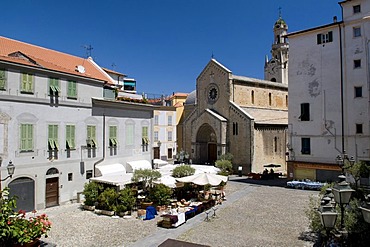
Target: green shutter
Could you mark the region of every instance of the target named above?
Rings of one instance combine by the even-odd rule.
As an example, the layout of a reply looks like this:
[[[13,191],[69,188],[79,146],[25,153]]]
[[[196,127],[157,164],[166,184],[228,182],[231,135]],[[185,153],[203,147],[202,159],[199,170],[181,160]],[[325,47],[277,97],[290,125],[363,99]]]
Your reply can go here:
[[[49,125],[48,128],[48,145],[49,145],[51,149],[59,149],[58,138],[58,125]]]
[[[134,133],[134,128],[133,128],[134,126],[130,124],[128,125],[126,125],[126,145],[133,145],[134,143],[133,137]]]
[[[75,147],[75,126],[73,125],[67,125],[66,128],[66,138],[67,148],[72,149],[76,148]]]
[[[5,89],[5,85],[6,79],[5,74],[5,70],[2,70],[1,68],[0,73],[0,89]]]
[[[75,81],[68,81],[68,83],[67,96],[71,98],[76,98],[77,94],[77,85]]]
[[[33,125],[31,124],[21,124],[20,129],[20,150],[23,151],[32,151],[33,149]]]
[[[87,144],[89,145],[97,146],[95,145],[97,145],[96,140],[96,126],[87,126],[87,138],[90,139],[90,143]]]

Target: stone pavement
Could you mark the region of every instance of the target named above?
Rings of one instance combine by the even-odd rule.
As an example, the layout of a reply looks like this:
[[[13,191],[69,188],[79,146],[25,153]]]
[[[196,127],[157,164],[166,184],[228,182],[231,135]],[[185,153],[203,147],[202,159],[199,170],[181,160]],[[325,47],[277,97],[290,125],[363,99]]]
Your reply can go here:
[[[310,194],[317,195],[318,191],[297,190],[284,188],[285,180],[268,181],[253,180],[233,176],[225,188],[227,200],[221,205],[217,206],[216,217],[204,222],[206,216],[204,212],[190,219],[178,228],[170,229],[161,228],[156,225],[160,217],[147,221],[134,218],[128,219],[115,219],[105,216],[99,216],[91,212],[81,210],[78,204],[74,204],[51,208],[40,211],[48,214],[50,219],[54,224],[48,238],[44,239],[44,246],[85,246],[89,247],[100,246],[117,246],[134,247],[157,246],[169,238],[216,247],[233,246],[313,246],[313,242],[308,242],[304,237],[308,230],[308,223],[304,211],[308,204]]]

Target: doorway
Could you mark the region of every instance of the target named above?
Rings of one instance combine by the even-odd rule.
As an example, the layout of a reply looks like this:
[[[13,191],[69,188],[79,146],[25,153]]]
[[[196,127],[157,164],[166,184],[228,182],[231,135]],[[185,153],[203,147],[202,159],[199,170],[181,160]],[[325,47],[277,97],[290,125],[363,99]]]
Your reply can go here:
[[[59,206],[59,189],[58,191],[59,185],[59,179],[58,177],[54,177],[52,178],[47,178],[46,181],[45,203],[45,207]]]

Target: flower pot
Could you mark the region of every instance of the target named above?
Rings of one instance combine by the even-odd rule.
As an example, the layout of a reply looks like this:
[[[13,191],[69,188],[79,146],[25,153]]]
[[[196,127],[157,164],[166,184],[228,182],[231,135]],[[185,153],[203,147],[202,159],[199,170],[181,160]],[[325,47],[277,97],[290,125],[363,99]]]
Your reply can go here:
[[[101,214],[109,216],[113,216],[114,215],[114,211],[105,210],[101,210]]]
[[[83,205],[83,208],[84,210],[93,211],[95,210],[95,206]]]
[[[32,241],[28,243],[22,243],[24,244],[16,243],[15,243],[11,246],[14,247],[39,247],[40,245],[40,238],[37,238]]]

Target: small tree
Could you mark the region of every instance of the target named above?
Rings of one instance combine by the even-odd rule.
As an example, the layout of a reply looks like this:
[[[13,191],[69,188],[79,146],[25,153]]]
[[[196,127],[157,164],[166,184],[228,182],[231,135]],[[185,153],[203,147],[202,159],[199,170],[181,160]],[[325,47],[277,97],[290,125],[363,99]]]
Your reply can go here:
[[[98,196],[97,200],[98,204],[97,206],[99,209],[112,211],[116,209],[117,208],[115,208],[117,204],[118,194],[117,190],[114,188],[107,188]]]
[[[132,179],[132,181],[136,183],[141,182],[143,183],[144,189],[146,191],[148,191],[149,188],[153,187],[153,182],[157,180],[161,177],[161,173],[159,171],[150,169],[138,169],[140,170],[135,170]]]
[[[193,168],[189,165],[180,165],[173,169],[172,176],[176,178],[179,178],[192,175],[195,173],[195,169]]]
[[[103,188],[103,186],[102,185],[95,182],[87,182],[89,183],[85,183],[83,192],[82,192],[85,198],[85,200],[84,204],[88,206],[93,206],[96,201],[97,203],[97,200],[99,193]]]
[[[131,211],[134,206],[136,202],[136,198],[134,193],[131,188],[130,188],[127,187],[122,190],[120,190],[118,197],[118,203],[117,207],[122,207],[120,211]]]
[[[173,193],[171,188],[163,184],[158,184],[151,189],[149,193],[149,199],[158,205],[167,205]]]
[[[221,170],[219,173],[219,174],[223,175],[227,175],[231,172],[232,168],[232,164],[230,160],[218,160],[214,163],[216,163],[215,166]]]

